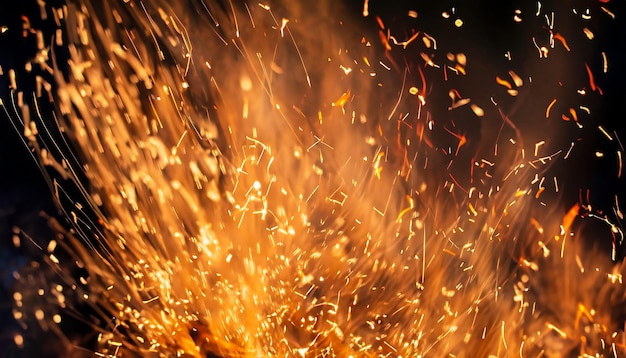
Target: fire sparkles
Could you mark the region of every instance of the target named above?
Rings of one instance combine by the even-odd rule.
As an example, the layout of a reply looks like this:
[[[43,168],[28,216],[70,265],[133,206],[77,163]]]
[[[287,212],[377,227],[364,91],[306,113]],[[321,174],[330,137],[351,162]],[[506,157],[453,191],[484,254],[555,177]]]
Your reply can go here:
[[[626,353],[622,246],[620,199],[615,195],[612,214],[595,208],[588,192],[569,199],[568,181],[555,174],[554,163],[579,155],[581,129],[594,128],[594,113],[610,58],[602,51],[603,66],[583,60],[561,70],[565,58],[579,51],[574,35],[588,41],[600,35],[590,24],[576,33],[559,24],[560,16],[573,22],[617,18],[608,2],[568,10],[567,16],[538,2],[533,7],[512,9],[506,26],[524,26],[525,51],[503,49],[501,60],[486,61],[462,42],[474,22],[455,6],[389,12],[374,1],[365,1],[361,13],[336,2],[253,2],[70,0],[60,6],[39,2],[41,22],[56,30],[47,35],[24,15],[18,36],[36,40],[37,52],[20,68],[1,68],[8,89],[1,106],[34,154],[68,224],[49,219],[58,235],[41,249],[60,280],[41,290],[67,311],[66,296],[75,296],[94,312],[84,319],[99,335],[94,348],[97,356],[208,356],[393,357],[618,356]],[[612,262],[576,235],[581,218],[600,223],[610,232]],[[28,292],[16,292],[13,314],[27,328],[27,316],[34,314],[36,322],[58,332],[62,316],[47,316],[47,308],[24,305]],[[622,150],[618,134],[600,126],[601,133],[615,149],[620,178]],[[439,36],[429,23],[435,19],[456,36]],[[514,61],[518,54],[538,60],[525,69]],[[16,230],[15,244],[26,245],[23,234]],[[514,102],[529,108],[514,111]],[[22,77],[35,79],[30,87]],[[14,344],[24,345],[18,333]]]

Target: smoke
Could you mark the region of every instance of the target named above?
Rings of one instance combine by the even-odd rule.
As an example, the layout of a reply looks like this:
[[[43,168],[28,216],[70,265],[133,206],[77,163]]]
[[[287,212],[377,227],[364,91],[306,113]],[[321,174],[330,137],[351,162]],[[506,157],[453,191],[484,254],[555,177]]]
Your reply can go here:
[[[47,68],[48,77],[39,77],[32,105],[20,102],[18,84],[10,86],[13,108],[3,105],[35,154],[69,225],[53,223],[61,247],[71,254],[64,263],[48,248],[48,262],[70,282],[76,266],[86,273],[69,287],[96,312],[88,321],[100,335],[95,350],[106,356],[434,356],[562,356],[624,353],[622,265],[586,248],[573,226],[580,216],[598,217],[614,232],[614,251],[623,234],[611,217],[598,215],[587,202],[562,209],[556,176],[553,195],[544,192],[551,163],[570,154],[567,146],[537,144],[544,134],[516,118],[500,95],[474,97],[471,86],[448,89],[446,83],[459,83],[472,69],[472,61],[447,37],[432,36],[427,28],[396,29],[397,23],[372,4],[366,21],[350,6],[327,0],[315,3],[278,1],[269,3],[182,1],[115,1],[95,2],[75,0],[60,7],[43,7],[59,26],[50,45],[41,46],[33,65]],[[495,68],[498,83],[512,96],[527,89],[529,78]],[[551,44],[537,44],[541,57]],[[568,121],[579,123],[575,109]],[[459,17],[450,28],[464,26]]]

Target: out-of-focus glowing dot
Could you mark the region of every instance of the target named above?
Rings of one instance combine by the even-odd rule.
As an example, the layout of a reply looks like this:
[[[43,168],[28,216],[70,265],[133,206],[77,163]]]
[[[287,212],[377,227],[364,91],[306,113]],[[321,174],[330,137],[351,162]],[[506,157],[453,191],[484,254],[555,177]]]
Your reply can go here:
[[[521,10],[517,9],[516,9],[514,13],[515,13],[514,17],[514,21],[517,22],[522,22],[522,19],[520,15],[521,15]]]
[[[22,300],[22,296],[21,292],[16,292],[13,294],[13,298],[15,302],[20,301]]]
[[[442,15],[442,17],[446,19],[450,18],[450,14],[447,12],[443,12]]]
[[[416,18],[418,17],[418,13],[417,12],[413,10],[409,10],[408,15],[408,16],[412,18]]]
[[[35,315],[36,319],[40,321],[44,319],[45,316],[43,310],[39,309],[38,308],[35,312]]]
[[[463,66],[465,66],[467,63],[467,58],[465,54],[461,53],[460,53],[456,55],[456,61]]]
[[[19,347],[23,347],[24,343],[24,339],[22,335],[20,334],[16,334],[13,339],[15,344]]]
[[[47,247],[47,252],[50,253],[54,251],[57,245],[57,244],[56,240],[50,240]]]
[[[55,314],[54,316],[53,314],[53,322],[58,324],[61,323],[62,319],[60,315],[59,314]]]
[[[483,117],[484,115],[484,111],[482,108],[475,104],[473,104],[472,103],[471,108],[475,115],[479,117]]]
[[[20,230],[18,227],[13,227],[12,230],[13,235],[12,237],[13,245],[17,248],[19,248],[21,245],[21,241],[19,236]],[[0,103],[1,105],[1,100]]]
[[[14,247],[19,248],[21,247],[21,241],[19,235],[13,235],[12,238],[12,242],[14,246]],[[1,102],[0,104],[1,106]]]
[[[604,157],[604,153],[599,151],[597,151],[596,150],[595,155],[597,158],[601,158]]]
[[[463,21],[460,19],[456,19],[454,23],[456,27],[460,27],[463,26]]]
[[[331,252],[334,257],[340,257],[345,253],[344,248],[344,246],[339,243],[336,243],[333,248]]]
[[[240,85],[242,90],[244,91],[248,91],[252,89],[252,83],[251,79],[247,76],[243,76],[240,81]]]
[[[432,44],[431,40],[427,37],[422,37],[422,40],[424,44],[427,48],[429,48],[433,45]]]
[[[43,296],[45,293],[44,289],[40,288],[37,292],[39,296]]]
[[[417,94],[419,90],[415,87],[411,87],[410,89],[409,87],[409,92],[411,95],[415,95]]]
[[[261,186],[261,183],[259,181],[255,181],[253,184],[253,188],[256,190],[260,190]]]
[[[189,83],[185,81],[183,81],[181,85],[183,89],[188,89],[189,87]]]

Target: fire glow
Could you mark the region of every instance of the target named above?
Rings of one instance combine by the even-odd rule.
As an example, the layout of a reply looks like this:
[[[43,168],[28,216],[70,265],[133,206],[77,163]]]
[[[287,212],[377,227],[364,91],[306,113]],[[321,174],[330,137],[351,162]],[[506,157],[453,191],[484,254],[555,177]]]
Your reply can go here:
[[[69,0],[63,7],[41,7],[59,29],[49,45],[44,38],[32,63],[50,74],[38,79],[31,106],[13,69],[3,69],[12,90],[2,106],[34,153],[72,229],[54,224],[60,236],[43,250],[50,264],[67,280],[76,265],[87,272],[78,281],[65,284],[100,315],[92,324],[99,333],[98,356],[276,356],[400,357],[489,356],[616,356],[625,354],[623,264],[599,259],[608,253],[588,253],[572,227],[582,216],[601,222],[611,230],[613,260],[623,238],[618,196],[613,217],[596,211],[587,197],[564,209],[558,200],[561,179],[546,175],[552,162],[566,158],[577,146],[568,140],[563,147],[537,128],[529,129],[500,104],[518,98],[535,80],[532,73],[495,69],[487,80],[495,86],[492,96],[471,89],[465,82],[479,61],[420,27],[421,11],[412,9],[401,15],[412,25],[398,32],[392,16],[378,15],[375,1],[365,1],[361,14],[337,2],[230,2],[106,1]],[[537,108],[540,118],[579,130],[593,123],[586,99],[604,95],[597,79],[608,67],[579,66],[587,81],[575,99],[555,93]],[[558,31],[558,15],[538,2],[532,12],[514,10],[511,23],[539,22],[541,31],[527,39],[541,61],[574,51],[574,42]],[[472,24],[453,6],[438,15],[451,31],[462,31]],[[64,262],[54,254],[58,244],[73,254],[74,262]],[[15,296],[15,319],[23,316],[22,294]],[[38,322],[60,323],[36,307]],[[619,142],[618,134],[598,127],[610,142]],[[593,16],[615,16],[604,3]],[[24,36],[41,36],[37,29],[24,25]],[[51,100],[51,111],[41,113],[39,104]],[[63,63],[52,49],[68,51]],[[616,172],[621,176],[621,144]],[[577,35],[591,39],[587,27]],[[506,52],[508,62],[516,53]]]

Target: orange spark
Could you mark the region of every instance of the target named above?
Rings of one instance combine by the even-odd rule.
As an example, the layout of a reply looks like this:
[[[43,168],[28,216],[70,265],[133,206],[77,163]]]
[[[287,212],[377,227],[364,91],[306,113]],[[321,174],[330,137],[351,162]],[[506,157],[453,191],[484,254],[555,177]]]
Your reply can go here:
[[[420,121],[417,123],[416,130],[416,134],[418,137],[420,142],[422,142],[425,128],[424,122]]]
[[[567,213],[563,218],[562,225],[563,231],[568,231],[571,226],[574,220],[579,213],[580,206],[581,205],[577,203],[571,207]]]
[[[455,156],[458,155],[460,148],[467,142],[467,138],[463,135],[457,134],[453,132],[447,128],[444,127],[445,130],[449,133],[455,137],[459,140],[456,151]]]
[[[414,34],[407,40],[402,43],[404,49],[406,49],[408,45],[416,39],[420,34],[420,32],[419,31]]]
[[[590,68],[586,62],[585,65],[589,79],[590,87],[592,91],[596,91],[596,90],[601,94],[602,94],[602,90],[596,85],[594,77],[592,72]]]
[[[550,112],[552,108],[557,101],[557,99],[556,98],[551,101],[551,102],[548,106],[546,110],[546,118],[549,118]]]
[[[539,188],[539,189],[535,195],[535,198],[538,199],[545,189],[545,187],[541,187],[543,188]]]
[[[391,49],[391,45],[390,45],[386,35],[382,30],[379,30],[379,35],[381,42],[384,46],[387,51],[390,51]]]
[[[422,67],[418,67],[418,72],[419,70],[420,77],[422,84],[422,86],[421,93],[424,94],[426,93],[426,79],[424,74],[421,68]]]
[[[468,203],[468,207],[473,216],[477,216],[478,214],[476,210],[471,203]]]
[[[403,216],[407,213],[414,209],[415,205],[413,199],[408,195],[405,196],[405,197],[409,204],[409,206],[401,211],[398,216],[396,220],[396,222],[400,222],[402,217]]]
[[[383,168],[380,164],[381,160],[385,155],[385,153],[384,152],[380,152],[375,160],[374,167],[374,175],[378,178],[376,179],[380,179],[380,175],[383,169]]]
[[[580,322],[581,319],[583,315],[589,320],[593,322],[593,314],[581,303],[579,303],[574,326],[576,330],[577,329],[578,329]]]
[[[385,26],[382,20],[379,16],[376,16],[376,20],[378,24],[381,29],[385,29]]]
[[[351,97],[351,92],[352,91],[348,90],[342,94],[337,100],[332,103],[332,107],[339,106],[343,107]]]
[[[523,85],[523,81],[513,70],[509,71],[509,74],[513,80],[514,83],[516,87],[520,87]]]
[[[570,114],[576,123],[577,121],[578,123],[578,119],[577,114],[574,108],[570,108],[569,111]]]
[[[541,234],[543,234],[544,230],[542,226],[535,218],[531,218],[530,221],[531,225]]]
[[[509,89],[512,89],[512,85],[507,81],[502,79],[498,76],[496,76],[496,82],[501,85]]]
[[[465,193],[467,193],[467,190],[462,186],[460,184],[452,174],[448,173],[449,176],[456,186]]]
[[[570,52],[570,49],[565,38],[561,35],[558,33],[556,33],[553,37],[561,42],[565,49],[569,52]]]

